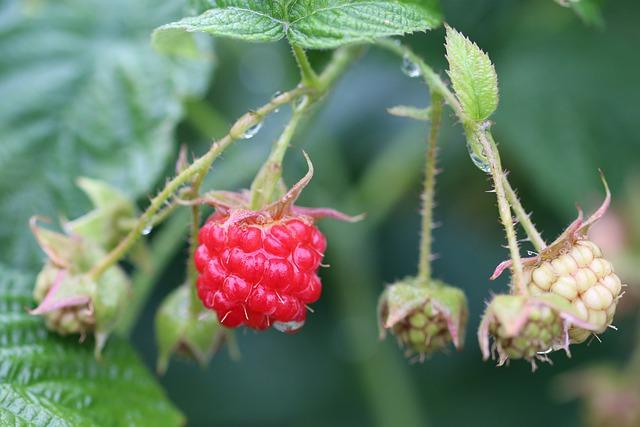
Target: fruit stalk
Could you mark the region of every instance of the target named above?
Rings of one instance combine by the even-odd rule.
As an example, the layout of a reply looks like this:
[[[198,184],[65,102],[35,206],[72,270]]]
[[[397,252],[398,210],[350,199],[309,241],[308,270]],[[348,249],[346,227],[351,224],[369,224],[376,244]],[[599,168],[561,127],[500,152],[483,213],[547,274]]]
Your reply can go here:
[[[438,93],[432,90],[431,95],[430,122],[431,126],[427,144],[425,169],[424,186],[422,197],[422,223],[418,271],[418,277],[422,279],[422,283],[431,284],[431,257],[432,235],[433,211],[434,205],[437,152],[437,140],[443,106],[442,96]]]
[[[519,251],[518,243],[509,203],[508,203],[504,185],[505,175],[501,165],[500,159],[496,144],[489,130],[485,129],[481,126],[476,126],[474,132],[482,146],[490,165],[490,170],[498,203],[499,215],[506,235],[512,263],[513,288],[517,294],[524,295],[528,294],[523,278],[523,267]]]
[[[300,47],[296,45],[292,45],[292,50],[297,63],[300,70],[302,84],[308,87],[315,88],[318,86],[318,77],[312,67],[304,50]]]
[[[455,95],[437,73],[417,55],[407,47],[392,40],[383,40],[376,42],[379,46],[388,50],[404,58],[408,59],[419,67],[423,79],[432,91],[439,93],[454,112],[463,126],[463,127],[472,126],[476,123],[467,116]],[[515,193],[506,176],[505,175],[503,180],[508,200],[529,238],[538,251],[544,248],[546,244],[525,210]]]
[[[284,130],[274,144],[268,159],[263,165],[254,180],[251,186],[251,200],[250,205],[252,210],[257,210],[263,207],[272,200],[273,194],[278,182],[282,175],[282,163],[286,152],[294,135],[299,123],[307,108],[311,103],[311,98],[307,96],[301,98],[298,105],[292,105],[292,114],[290,119]]]
[[[503,180],[503,185],[505,189],[507,199],[513,210],[517,218],[535,249],[539,252],[546,248],[546,243],[536,228],[531,219],[530,214],[527,213],[521,203],[514,189],[511,185],[505,174]]]

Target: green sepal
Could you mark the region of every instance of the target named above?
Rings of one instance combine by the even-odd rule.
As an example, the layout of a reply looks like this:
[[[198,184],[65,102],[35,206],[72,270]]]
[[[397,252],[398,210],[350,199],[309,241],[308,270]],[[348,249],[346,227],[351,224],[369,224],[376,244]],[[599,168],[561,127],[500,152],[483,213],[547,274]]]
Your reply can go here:
[[[160,374],[165,372],[172,354],[177,353],[191,358],[201,365],[206,365],[224,341],[227,332],[219,323],[215,313],[208,310],[199,310],[195,315],[191,309],[191,287],[187,284],[183,284],[167,296],[158,310],[155,317],[155,331],[159,354],[157,364],[157,370]]]
[[[86,193],[93,205],[94,209],[75,220],[62,223],[67,234],[79,236],[93,241],[106,250],[110,250],[117,245],[129,230],[122,224],[135,219],[137,211],[132,201],[119,190],[102,181],[82,177],[77,180],[78,186]]]

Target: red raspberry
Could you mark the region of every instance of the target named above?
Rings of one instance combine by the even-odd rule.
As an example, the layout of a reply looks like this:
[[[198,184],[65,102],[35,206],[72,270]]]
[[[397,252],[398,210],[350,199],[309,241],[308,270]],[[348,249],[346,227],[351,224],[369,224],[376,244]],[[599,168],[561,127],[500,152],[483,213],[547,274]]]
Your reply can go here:
[[[199,297],[206,308],[215,310],[221,323],[227,327],[234,328],[242,325],[262,331],[270,326],[285,332],[293,332],[302,327],[306,318],[306,305],[318,301],[323,287],[317,274],[326,246],[326,239],[314,225],[312,219],[304,216],[286,216],[277,220],[264,221],[264,217],[251,217],[239,220],[220,210],[210,217],[199,233],[199,245],[195,253],[194,262],[200,274],[197,283]]]

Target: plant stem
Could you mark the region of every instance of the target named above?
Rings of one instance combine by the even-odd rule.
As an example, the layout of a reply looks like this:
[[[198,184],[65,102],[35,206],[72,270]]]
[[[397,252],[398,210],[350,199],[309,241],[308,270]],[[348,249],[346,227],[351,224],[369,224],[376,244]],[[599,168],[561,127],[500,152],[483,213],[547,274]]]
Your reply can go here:
[[[132,285],[133,291],[131,298],[123,315],[119,320],[116,328],[116,332],[124,336],[129,335],[138,318],[143,307],[154,285],[162,274],[164,266],[169,262],[182,245],[182,237],[184,234],[188,220],[187,209],[179,211],[169,219],[153,240],[150,249],[150,255],[151,265],[149,270],[144,270],[140,269],[136,270],[132,277]]]
[[[431,126],[427,144],[424,183],[424,187],[422,197],[422,224],[418,272],[418,276],[422,283],[431,284],[431,257],[432,235],[433,210],[434,206],[436,166],[437,158],[437,140],[443,106],[442,97],[437,92],[431,91],[431,97],[430,118]]]
[[[515,214],[535,249],[539,252],[546,248],[546,243],[536,228],[531,219],[529,214],[525,210],[520,201],[515,191],[504,174],[503,181],[503,185],[505,189],[507,198]]]
[[[301,80],[302,84],[308,87],[313,88],[318,88],[318,77],[312,67],[304,50],[300,47],[296,45],[292,45],[293,53],[301,73]]]
[[[513,288],[519,295],[527,295],[527,291],[523,279],[523,268],[518,245],[517,237],[509,204],[507,198],[504,186],[504,181],[506,178],[502,169],[499,153],[496,145],[490,132],[480,126],[476,126],[474,132],[482,146],[490,165],[490,171],[493,181],[498,204],[499,215],[506,235],[512,263],[512,274]]]
[[[511,206],[517,215],[531,240],[536,248],[542,248],[546,246],[539,233],[522,206],[502,169],[498,150],[492,135],[479,124],[467,116],[455,95],[448,87],[436,72],[419,57],[408,48],[391,40],[378,40],[378,45],[397,54],[402,57],[408,59],[417,65],[421,71],[422,77],[432,91],[439,93],[453,110],[465,129],[472,129],[474,135],[478,137],[487,155],[491,157],[489,161],[497,197],[500,217],[506,233],[513,265],[514,287],[521,293],[526,293],[523,283],[523,270],[518,248],[518,244],[511,214]],[[513,197],[508,199],[509,190]]]
[[[89,277],[95,280],[110,267],[121,259],[139,238],[143,230],[151,221],[155,214],[176,191],[194,177],[206,173],[215,159],[236,140],[241,138],[249,128],[259,123],[269,114],[281,106],[292,101],[309,90],[304,86],[299,86],[294,89],[283,93],[255,111],[246,113],[235,122],[226,136],[214,143],[206,154],[196,160],[188,167],[168,182],[165,186],[152,200],[149,207],[140,217],[136,225],[122,241],[89,271]]]
[[[296,106],[292,106],[292,114],[290,119],[284,130],[274,144],[267,160],[262,166],[251,185],[251,203],[250,207],[253,211],[260,209],[271,201],[274,191],[282,175],[282,163],[286,152],[294,135],[299,123],[311,101],[310,96],[301,98],[300,104]]]

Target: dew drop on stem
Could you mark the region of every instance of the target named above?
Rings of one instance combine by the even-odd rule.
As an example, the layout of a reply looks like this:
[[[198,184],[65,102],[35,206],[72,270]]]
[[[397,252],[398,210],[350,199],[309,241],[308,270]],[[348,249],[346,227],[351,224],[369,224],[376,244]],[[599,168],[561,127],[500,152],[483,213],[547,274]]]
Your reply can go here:
[[[421,75],[421,71],[419,66],[414,62],[406,55],[403,58],[402,66],[402,70],[404,74],[412,78],[418,77]]]
[[[277,91],[272,95],[271,100],[274,100],[283,94],[283,92],[281,91]],[[273,110],[275,114],[279,112],[279,107],[277,107]]]
[[[259,122],[254,125],[250,127],[246,130],[242,136],[243,139],[250,139],[254,137],[260,130],[262,126],[263,122]]]
[[[150,234],[152,232],[153,228],[153,226],[152,225],[148,225],[144,227],[141,232],[141,235],[145,236]]]
[[[477,167],[481,170],[486,173],[490,173],[490,164],[486,157],[485,153],[474,148],[471,144],[467,143],[467,147],[470,157],[472,161],[475,165]]]

